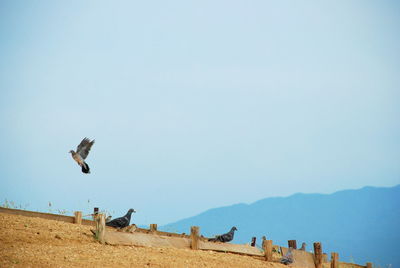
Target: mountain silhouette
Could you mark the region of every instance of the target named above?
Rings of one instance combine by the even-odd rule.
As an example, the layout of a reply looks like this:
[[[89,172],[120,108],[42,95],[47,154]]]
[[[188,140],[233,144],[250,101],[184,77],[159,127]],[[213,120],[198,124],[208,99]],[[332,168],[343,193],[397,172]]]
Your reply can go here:
[[[386,265],[390,264],[394,267],[400,267],[399,241],[400,237],[400,185],[388,188],[366,187],[356,190],[345,190],[330,194],[295,194],[288,197],[280,197],[266,198],[250,204],[238,204],[208,210],[196,216],[184,219],[161,227],[162,230],[173,232],[188,232],[191,226],[200,226],[201,234],[208,237],[224,232],[232,226],[236,226],[238,230],[232,243],[249,243],[253,236],[257,237],[257,244],[261,244],[260,238],[265,235],[268,239],[272,239],[274,244],[287,246],[287,240],[296,239],[299,246],[305,241],[308,246],[307,251],[312,250],[313,242],[321,242],[323,250],[330,258],[330,252],[338,252],[341,261],[363,264],[367,262],[372,262],[377,265]]]

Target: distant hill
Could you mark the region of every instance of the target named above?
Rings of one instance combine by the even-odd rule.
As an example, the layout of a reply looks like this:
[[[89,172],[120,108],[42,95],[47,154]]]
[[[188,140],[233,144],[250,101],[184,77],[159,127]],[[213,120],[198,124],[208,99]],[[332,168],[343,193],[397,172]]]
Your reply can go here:
[[[235,225],[238,229],[233,243],[248,243],[254,235],[258,238],[256,243],[260,244],[261,237],[264,235],[273,240],[276,245],[287,246],[287,240],[296,239],[299,246],[303,241],[308,244],[307,251],[312,250],[313,242],[322,242],[323,251],[327,253],[330,259],[330,252],[338,252],[341,261],[352,262],[363,264],[368,261],[381,265],[392,264],[392,267],[400,267],[400,185],[389,188],[366,187],[356,190],[345,190],[330,194],[297,194],[287,197],[269,198],[263,199],[251,204],[238,204],[230,206],[211,209],[196,216],[181,220],[161,227],[162,230],[188,233],[191,226],[200,226],[201,234],[209,236],[226,232]]]

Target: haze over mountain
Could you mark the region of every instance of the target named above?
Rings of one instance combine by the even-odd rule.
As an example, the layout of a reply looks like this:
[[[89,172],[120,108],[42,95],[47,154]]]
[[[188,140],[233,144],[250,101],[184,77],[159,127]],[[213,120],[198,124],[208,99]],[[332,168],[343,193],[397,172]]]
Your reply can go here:
[[[200,226],[201,235],[210,236],[226,232],[234,225],[238,228],[233,243],[248,243],[254,235],[256,238],[259,245],[261,238],[264,234],[276,244],[283,246],[287,246],[287,240],[296,239],[298,244],[306,242],[308,251],[312,250],[312,243],[318,241],[322,243],[323,250],[330,256],[330,252],[338,252],[341,260],[363,264],[368,261],[381,265],[391,264],[395,267],[400,267],[400,259],[398,241],[400,237],[400,185],[388,188],[365,187],[357,190],[345,190],[330,194],[295,194],[288,197],[282,197],[266,198],[251,204],[237,204],[230,206],[211,209],[201,214],[166,225],[160,228],[167,231],[182,232],[187,233],[191,226]]]

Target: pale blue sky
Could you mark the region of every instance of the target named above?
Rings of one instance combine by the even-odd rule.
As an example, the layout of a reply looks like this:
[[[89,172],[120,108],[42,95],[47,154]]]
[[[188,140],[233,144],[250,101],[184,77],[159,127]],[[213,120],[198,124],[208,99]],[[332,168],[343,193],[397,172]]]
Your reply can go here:
[[[331,193],[338,190],[366,186],[392,186],[400,183],[400,6],[397,1],[342,1],[10,1],[0,1],[0,200],[8,199],[18,204],[29,204],[28,209],[46,209],[49,200],[55,208],[71,210],[88,210],[87,202],[121,215],[131,206],[138,211],[134,221],[140,224],[158,223],[163,224],[196,214],[210,208],[242,202],[252,202],[269,196],[284,196],[299,192]],[[85,136],[96,140],[88,159],[92,174],[84,175],[69,154]]]

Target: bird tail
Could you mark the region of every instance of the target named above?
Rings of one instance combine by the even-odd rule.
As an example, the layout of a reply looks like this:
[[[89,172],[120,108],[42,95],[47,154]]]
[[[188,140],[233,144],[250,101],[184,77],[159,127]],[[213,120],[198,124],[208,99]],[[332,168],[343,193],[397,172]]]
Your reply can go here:
[[[208,239],[208,241],[215,242],[220,241],[220,237],[221,236],[217,235],[213,238]]]
[[[90,173],[90,169],[87,163],[85,162],[84,161],[82,167],[81,165],[82,169],[82,172],[88,174]]]

